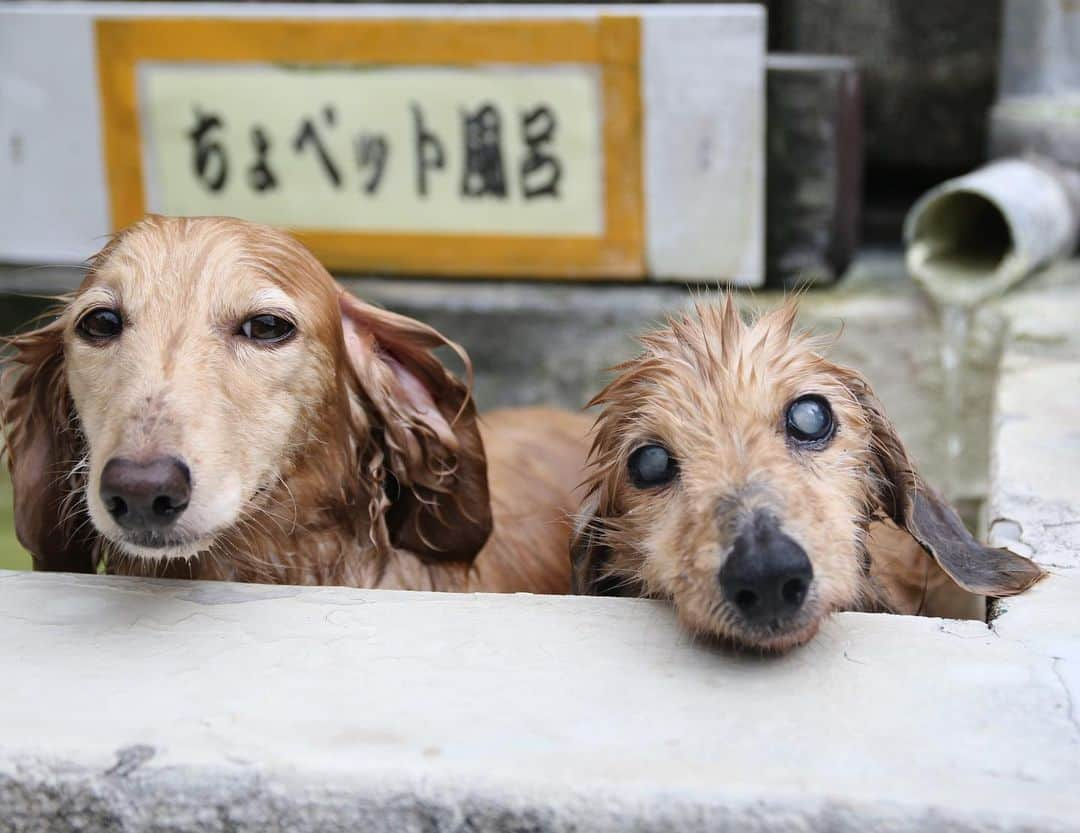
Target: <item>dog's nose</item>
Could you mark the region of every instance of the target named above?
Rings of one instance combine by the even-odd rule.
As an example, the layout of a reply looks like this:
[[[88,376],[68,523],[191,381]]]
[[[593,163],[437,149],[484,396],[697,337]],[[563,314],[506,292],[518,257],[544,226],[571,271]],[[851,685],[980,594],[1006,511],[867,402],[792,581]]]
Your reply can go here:
[[[144,463],[122,458],[114,458],[108,461],[101,475],[100,496],[111,516],[121,526],[128,529],[160,529],[172,524],[187,507],[191,490],[189,469],[183,462],[173,457],[160,457]]]
[[[813,577],[813,568],[803,548],[781,530],[775,518],[765,513],[757,513],[736,538],[731,551],[719,573],[719,581],[724,595],[745,620],[753,624],[781,622],[796,613],[803,604]]]

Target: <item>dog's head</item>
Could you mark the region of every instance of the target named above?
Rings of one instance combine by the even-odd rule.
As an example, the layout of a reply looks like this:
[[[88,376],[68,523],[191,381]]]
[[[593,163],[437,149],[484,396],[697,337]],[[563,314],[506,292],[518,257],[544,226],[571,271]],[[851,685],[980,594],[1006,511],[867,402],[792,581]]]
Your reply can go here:
[[[123,556],[154,560],[191,556],[212,549],[244,526],[265,526],[269,496],[289,490],[296,473],[315,468],[325,514],[350,507],[359,533],[384,546],[400,546],[437,557],[472,558],[491,530],[484,457],[469,393],[430,352],[448,342],[428,327],[362,303],[341,290],[311,254],[291,237],[266,227],[231,219],[149,217],[117,235],[95,258],[83,283],[50,324],[12,339],[14,351],[3,411],[15,493],[17,533],[42,568],[90,569],[98,557],[100,538]]]
[[[631,592],[673,599],[682,623],[691,630],[761,650],[783,650],[809,640],[830,611],[859,607],[870,593],[865,533],[874,519],[890,520],[913,536],[953,579],[970,592],[998,596],[1019,592],[1042,575],[1036,565],[1007,551],[983,548],[965,529],[953,510],[921,481],[891,423],[864,378],[821,357],[814,340],[794,331],[795,308],[792,303],[746,326],[730,296],[720,304],[705,306],[642,338],[644,353],[618,368],[619,375],[591,404],[604,406],[595,427],[589,495],[578,527],[573,551],[575,592]]]

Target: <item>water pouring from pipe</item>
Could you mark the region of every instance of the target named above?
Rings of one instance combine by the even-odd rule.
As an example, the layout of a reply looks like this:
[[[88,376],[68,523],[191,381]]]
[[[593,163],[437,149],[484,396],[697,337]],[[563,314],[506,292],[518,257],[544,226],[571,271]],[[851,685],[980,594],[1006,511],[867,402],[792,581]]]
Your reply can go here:
[[[951,500],[963,497],[960,473],[964,450],[966,362],[967,342],[977,306],[1003,293],[1048,264],[1068,256],[1075,250],[1080,229],[1080,175],[1041,158],[1000,160],[932,189],[913,206],[905,221],[906,263],[910,276],[923,287],[937,308],[941,329],[940,358],[943,380],[944,451],[948,462],[942,489]]]

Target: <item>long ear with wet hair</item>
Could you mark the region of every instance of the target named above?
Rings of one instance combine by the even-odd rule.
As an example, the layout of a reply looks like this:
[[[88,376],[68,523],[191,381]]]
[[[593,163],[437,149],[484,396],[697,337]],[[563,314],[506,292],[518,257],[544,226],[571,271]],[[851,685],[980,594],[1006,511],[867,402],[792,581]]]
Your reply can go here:
[[[577,595],[611,596],[638,595],[629,590],[628,583],[620,580],[610,572],[613,553],[609,546],[603,543],[603,522],[598,513],[598,502],[595,494],[582,507],[579,518],[574,527],[571,540],[571,593]]]
[[[80,437],[64,371],[63,324],[57,319],[39,328],[10,338],[6,342],[13,351],[0,386],[4,393],[1,411],[4,433],[4,443],[13,486],[15,524],[18,540],[33,556],[34,569],[51,571],[94,572],[96,567],[96,536],[81,499],[84,446]]]
[[[463,360],[471,376],[471,365],[464,350],[431,328],[412,319],[370,306],[342,290],[339,296],[348,360],[372,413],[373,428],[382,444],[385,483],[392,499],[382,515],[390,544],[430,559],[472,560],[486,542],[493,527],[485,455],[477,423],[476,409],[468,387],[452,375],[431,351],[448,346]]]
[[[991,548],[980,543],[970,534],[954,509],[920,477],[897,433],[866,380],[856,373],[849,371],[843,374],[845,383],[861,404],[872,434],[872,449],[876,479],[876,498],[882,511],[900,527],[906,530],[956,583],[969,592],[990,597],[1012,596],[1026,590],[1045,574],[1033,561],[1002,548]]]

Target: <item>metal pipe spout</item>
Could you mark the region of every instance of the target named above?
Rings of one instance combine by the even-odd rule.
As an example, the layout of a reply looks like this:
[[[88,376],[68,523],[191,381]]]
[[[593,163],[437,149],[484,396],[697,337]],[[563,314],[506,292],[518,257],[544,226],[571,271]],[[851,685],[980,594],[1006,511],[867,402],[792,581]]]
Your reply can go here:
[[[1047,159],[1031,157],[1004,159],[935,187],[918,200],[906,217],[904,227],[907,267],[910,275],[940,304],[971,307],[1000,294],[1053,261],[1069,256],[1075,249],[1080,231],[1080,175]]]

